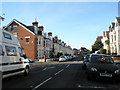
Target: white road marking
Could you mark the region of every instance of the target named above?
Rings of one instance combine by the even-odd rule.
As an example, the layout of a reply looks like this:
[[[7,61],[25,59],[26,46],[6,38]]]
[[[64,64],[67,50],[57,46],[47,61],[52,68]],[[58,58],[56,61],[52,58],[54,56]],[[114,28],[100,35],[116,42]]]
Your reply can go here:
[[[71,65],[70,64],[65,67],[67,68]]]
[[[31,90],[34,90],[38,88],[44,84],[45,83],[52,79],[52,77],[51,77],[47,79],[38,85]]]
[[[49,69],[56,68],[54,67],[49,67]]]
[[[78,85],[79,88],[103,88],[104,90],[105,87],[93,86],[84,86]]]
[[[48,68],[47,67],[42,70],[43,71],[44,71]]]
[[[63,71],[65,69],[61,69],[61,70],[54,74],[55,75],[56,75]]]
[[[54,67],[47,67],[45,68],[41,71],[45,71],[46,70],[56,68]]]

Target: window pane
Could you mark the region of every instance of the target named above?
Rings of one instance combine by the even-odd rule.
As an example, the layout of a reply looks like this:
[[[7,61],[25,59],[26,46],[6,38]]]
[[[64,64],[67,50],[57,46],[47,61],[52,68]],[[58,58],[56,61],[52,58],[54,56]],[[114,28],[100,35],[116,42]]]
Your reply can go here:
[[[10,56],[17,56],[17,52],[15,47],[11,46],[5,46],[7,55]]]
[[[29,38],[26,38],[26,43],[29,43]]]
[[[15,25],[13,28],[14,32],[17,32],[17,27]]]

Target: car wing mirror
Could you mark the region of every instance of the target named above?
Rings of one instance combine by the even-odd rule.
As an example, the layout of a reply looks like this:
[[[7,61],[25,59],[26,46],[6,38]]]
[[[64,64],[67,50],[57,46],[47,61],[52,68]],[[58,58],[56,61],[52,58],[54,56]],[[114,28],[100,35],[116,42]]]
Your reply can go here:
[[[23,57],[26,59],[27,58],[25,53],[24,55],[23,53]]]

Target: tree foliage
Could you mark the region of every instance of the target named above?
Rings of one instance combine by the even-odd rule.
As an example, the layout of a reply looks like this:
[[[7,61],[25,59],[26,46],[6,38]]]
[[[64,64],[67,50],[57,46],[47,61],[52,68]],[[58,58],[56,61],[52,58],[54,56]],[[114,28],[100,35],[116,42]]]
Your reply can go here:
[[[103,48],[103,43],[101,41],[97,40],[96,40],[94,44],[92,46],[92,51],[94,52],[98,50],[100,50],[100,48]]]
[[[106,54],[106,49],[101,48],[100,50],[100,54]]]
[[[109,45],[110,41],[108,39],[107,41],[106,39],[105,44]]]

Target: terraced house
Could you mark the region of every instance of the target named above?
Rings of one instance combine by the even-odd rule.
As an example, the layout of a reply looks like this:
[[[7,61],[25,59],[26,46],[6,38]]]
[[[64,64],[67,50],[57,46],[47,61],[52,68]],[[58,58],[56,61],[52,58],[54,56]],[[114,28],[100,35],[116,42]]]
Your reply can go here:
[[[69,47],[65,45],[59,40],[57,40],[57,44],[56,45],[56,40],[55,42],[52,36],[52,32],[45,33],[44,31],[44,27],[43,26],[39,26],[37,21],[32,22],[32,25],[30,26],[28,26],[15,19],[13,19],[8,25],[4,27],[4,29],[10,32],[14,35],[16,36],[20,43],[20,44],[28,58],[36,59],[43,58],[45,54],[47,58],[53,57],[53,55],[57,55],[58,53],[67,54],[65,53],[72,54],[73,54],[73,50]]]
[[[111,55],[120,55],[120,17],[116,17],[115,20],[115,22],[112,22],[110,26],[109,27],[108,31],[104,31],[103,33],[103,37],[102,41],[104,45],[104,49],[109,50],[110,50]],[[104,42],[107,40],[109,40],[109,43],[108,44]]]

